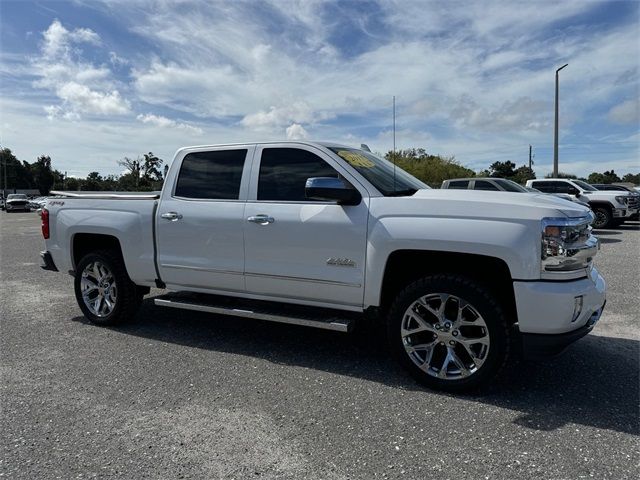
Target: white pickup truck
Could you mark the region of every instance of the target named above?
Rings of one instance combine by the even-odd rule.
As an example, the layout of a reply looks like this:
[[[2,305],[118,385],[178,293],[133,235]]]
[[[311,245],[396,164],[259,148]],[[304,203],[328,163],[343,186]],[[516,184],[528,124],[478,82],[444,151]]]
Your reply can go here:
[[[328,143],[284,142],[188,147],[178,151],[168,171],[161,194],[76,194],[61,192],[42,209],[42,227],[46,248],[41,254],[45,269],[67,271],[75,277],[75,294],[83,314],[95,324],[110,325],[131,319],[151,286],[171,291],[154,299],[156,305],[262,319],[342,331],[379,320],[385,322],[391,350],[414,377],[429,387],[459,392],[489,382],[520,345],[528,356],[553,355],[593,329],[605,305],[605,282],[592,263],[599,244],[589,231],[593,215],[583,206],[548,195],[486,191],[434,190],[385,160],[363,150]]]
[[[637,214],[640,205],[636,196],[627,191],[601,191],[583,181],[576,179],[549,178],[543,179],[527,180],[526,186],[539,190],[545,193],[574,195],[579,199],[587,201],[596,216],[592,225],[595,229],[600,229],[619,226]]]

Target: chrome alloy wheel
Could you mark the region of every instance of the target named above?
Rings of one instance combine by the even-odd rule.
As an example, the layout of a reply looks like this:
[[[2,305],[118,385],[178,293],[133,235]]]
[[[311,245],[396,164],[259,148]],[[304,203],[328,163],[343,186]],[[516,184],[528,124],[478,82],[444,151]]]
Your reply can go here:
[[[487,358],[490,345],[489,331],[483,318],[474,306],[453,294],[435,293],[422,297],[411,304],[404,313],[401,325],[402,341],[407,354],[415,365],[431,376],[446,380],[456,380],[469,377],[479,370]]]
[[[604,228],[608,222],[608,218],[605,212],[602,211],[602,209],[597,209],[595,213],[595,219],[593,223],[593,227],[597,229],[600,228]]]
[[[117,291],[115,279],[112,273],[104,263],[97,260],[88,264],[83,271],[80,283],[83,301],[90,312],[98,317],[106,317],[113,311],[116,305],[117,297]]]

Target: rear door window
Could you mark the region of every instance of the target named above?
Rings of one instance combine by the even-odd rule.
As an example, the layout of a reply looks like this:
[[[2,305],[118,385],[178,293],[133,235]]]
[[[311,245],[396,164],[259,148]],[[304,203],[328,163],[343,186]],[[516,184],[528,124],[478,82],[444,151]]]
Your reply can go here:
[[[484,180],[475,180],[474,187],[475,191],[476,190],[500,191],[498,190],[500,189],[491,182]]]
[[[239,194],[245,160],[247,155],[247,149],[236,149],[234,150],[220,150],[204,152],[195,152],[187,154],[183,160],[178,177],[174,196],[195,199],[208,199],[235,200],[239,199]]]
[[[555,193],[556,189],[555,184],[558,182],[537,181],[539,182],[532,182],[531,186],[545,193]]]
[[[451,189],[467,189],[469,184],[469,180],[459,180],[455,181],[450,181],[449,184],[448,188]]]

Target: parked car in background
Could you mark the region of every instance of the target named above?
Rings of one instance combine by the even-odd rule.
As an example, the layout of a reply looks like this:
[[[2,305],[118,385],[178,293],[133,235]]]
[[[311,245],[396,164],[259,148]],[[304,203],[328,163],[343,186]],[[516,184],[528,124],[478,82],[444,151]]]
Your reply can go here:
[[[630,208],[640,209],[640,191],[637,189],[640,187],[630,187],[625,185],[615,184],[591,184],[592,186],[601,191],[618,191],[629,192],[632,198],[629,199],[629,204]],[[629,218],[632,220],[638,220],[639,216],[639,212],[637,212]]]
[[[29,202],[32,209],[36,209],[43,208],[45,205],[47,201],[48,197],[44,196],[40,196],[32,199]]]
[[[588,202],[596,217],[592,226],[598,229],[614,227],[623,223],[626,219],[630,219],[639,210],[629,205],[631,194],[628,192],[606,191],[600,191],[583,181],[575,179],[548,178],[544,179],[527,180],[526,186],[535,188],[545,193],[559,193],[568,194],[579,198],[583,198]]]
[[[5,204],[5,209],[7,213],[20,210],[25,211],[30,211],[31,209],[27,195],[23,194],[8,194]]]
[[[509,179],[486,177],[476,177],[472,178],[451,179],[443,181],[441,189],[464,189],[475,190],[498,191],[514,192],[521,193],[545,193],[531,187],[525,187]],[[552,195],[589,207],[589,204],[581,199],[567,194],[556,193]]]

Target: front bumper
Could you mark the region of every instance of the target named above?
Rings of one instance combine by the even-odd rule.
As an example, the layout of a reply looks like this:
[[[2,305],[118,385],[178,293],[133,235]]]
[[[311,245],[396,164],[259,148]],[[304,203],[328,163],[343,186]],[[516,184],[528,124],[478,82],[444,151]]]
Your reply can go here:
[[[569,281],[536,281],[530,282],[514,281],[514,290],[518,316],[518,327],[523,339],[523,347],[531,346],[530,350],[536,350],[535,346],[546,345],[538,350],[558,353],[569,344],[590,332],[600,317],[606,301],[606,283],[595,267],[590,270],[588,278]]]
[[[613,217],[616,218],[625,218],[628,216],[626,208],[614,208],[613,211]]]
[[[555,356],[561,353],[570,345],[592,331],[595,325],[598,321],[604,309],[606,301],[601,308],[594,312],[588,320],[586,324],[572,331],[560,334],[550,334],[520,333],[522,344],[523,357],[530,360],[537,360]]]

